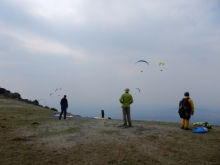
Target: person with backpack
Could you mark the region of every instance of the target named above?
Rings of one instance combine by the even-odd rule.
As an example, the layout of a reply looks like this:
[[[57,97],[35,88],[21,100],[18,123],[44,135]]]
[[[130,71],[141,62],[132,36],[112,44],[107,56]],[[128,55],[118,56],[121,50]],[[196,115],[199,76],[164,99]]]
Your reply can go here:
[[[126,88],[125,91],[125,93],[121,95],[120,99],[119,100],[122,105],[123,120],[124,122],[123,126],[127,126],[127,121],[129,125],[129,127],[132,127],[131,119],[130,114],[130,104],[134,103],[133,102],[133,98],[131,94],[129,94],[130,89],[128,88]]]
[[[179,110],[178,112],[181,119],[182,117],[181,125],[181,129],[190,130],[189,127],[189,122],[191,115],[194,115],[194,105],[193,101],[189,96],[189,92],[185,92],[184,95],[184,97],[181,101],[180,99],[179,106]]]
[[[64,115],[64,119],[66,119],[66,112],[68,111],[66,111],[68,107],[68,102],[66,98],[66,95],[63,95],[65,96],[61,99],[60,103],[61,107],[61,112],[59,117],[59,121],[61,119],[62,115],[63,113]]]
[[[103,119],[104,117],[104,110],[101,110],[101,113]]]

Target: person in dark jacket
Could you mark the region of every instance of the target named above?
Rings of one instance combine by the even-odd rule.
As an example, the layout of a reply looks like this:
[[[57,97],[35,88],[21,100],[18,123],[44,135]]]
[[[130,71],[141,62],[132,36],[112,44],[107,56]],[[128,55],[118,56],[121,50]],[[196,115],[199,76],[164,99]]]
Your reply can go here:
[[[101,113],[103,119],[104,117],[104,110],[101,110]]]
[[[189,92],[185,92],[184,94],[184,98],[181,100],[180,101],[180,102],[184,99],[187,99],[189,106],[187,107],[191,108],[188,110],[191,110],[187,113],[189,113],[186,117],[185,115],[180,117],[182,118],[181,125],[181,129],[190,130],[189,128],[189,124],[190,118],[193,114],[194,116],[194,105],[193,101],[189,96]],[[180,107],[180,103],[179,104]]]
[[[66,111],[68,107],[68,102],[66,98],[66,95],[63,95],[65,96],[61,99],[60,103],[61,107],[61,112],[59,117],[59,121],[64,113],[64,119],[66,119]]]

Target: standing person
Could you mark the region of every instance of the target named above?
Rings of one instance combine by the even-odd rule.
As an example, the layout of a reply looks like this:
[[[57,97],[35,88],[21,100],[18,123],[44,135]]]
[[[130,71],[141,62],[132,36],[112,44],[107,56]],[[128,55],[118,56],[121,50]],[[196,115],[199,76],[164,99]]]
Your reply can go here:
[[[61,119],[63,112],[64,114],[64,119],[66,119],[66,111],[68,107],[68,102],[66,98],[66,95],[63,95],[65,96],[61,99],[60,103],[61,107],[61,112],[59,117],[59,121]]]
[[[123,117],[124,125],[122,126],[127,126],[127,121],[128,123],[130,128],[132,126],[130,114],[130,104],[134,103],[133,102],[133,98],[131,94],[129,94],[130,89],[128,88],[126,88],[125,91],[125,93],[121,95],[121,98],[119,100],[122,105],[122,109]]]
[[[184,95],[184,97],[181,101],[180,99],[179,106],[179,112],[178,112],[180,116],[181,119],[182,117],[181,125],[181,129],[190,130],[189,127],[189,123],[191,115],[195,114],[194,113],[194,105],[193,101],[189,96],[189,92],[185,92]]]
[[[101,110],[101,113],[103,119],[104,117],[104,110]]]

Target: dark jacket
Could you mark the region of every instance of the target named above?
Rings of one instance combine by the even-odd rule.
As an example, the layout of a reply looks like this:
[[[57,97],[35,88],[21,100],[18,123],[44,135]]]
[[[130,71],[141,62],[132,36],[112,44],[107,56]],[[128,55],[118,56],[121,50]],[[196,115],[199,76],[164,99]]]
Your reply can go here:
[[[66,97],[62,98],[60,103],[61,107],[65,107],[68,108],[68,102],[66,98],[64,98]]]

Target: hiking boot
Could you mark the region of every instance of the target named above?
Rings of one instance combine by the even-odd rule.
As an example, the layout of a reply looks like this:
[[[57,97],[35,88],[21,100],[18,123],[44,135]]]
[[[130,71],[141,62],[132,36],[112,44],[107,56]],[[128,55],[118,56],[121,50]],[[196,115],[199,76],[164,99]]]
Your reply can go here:
[[[126,124],[123,124],[123,128],[128,128],[127,122]]]
[[[183,128],[186,130],[192,130],[188,128],[187,128]]]
[[[184,129],[184,126],[179,127],[182,129]]]
[[[129,127],[132,127],[132,124],[129,124]]]

